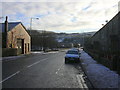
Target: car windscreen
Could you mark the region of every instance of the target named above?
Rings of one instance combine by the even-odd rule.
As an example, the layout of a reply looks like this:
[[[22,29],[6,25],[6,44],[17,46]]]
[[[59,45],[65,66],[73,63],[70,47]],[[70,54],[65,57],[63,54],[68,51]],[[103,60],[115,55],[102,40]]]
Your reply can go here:
[[[67,51],[66,55],[67,54],[78,54],[78,52],[76,51]]]

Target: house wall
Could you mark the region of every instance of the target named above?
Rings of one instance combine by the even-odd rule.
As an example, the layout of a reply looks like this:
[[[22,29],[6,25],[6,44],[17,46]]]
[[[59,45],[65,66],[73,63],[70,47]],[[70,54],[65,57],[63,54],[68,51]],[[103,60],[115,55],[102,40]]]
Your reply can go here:
[[[18,25],[8,32],[8,40],[7,47],[10,48],[18,48],[17,43],[17,39],[23,39],[24,41],[24,52],[23,50],[24,54],[26,54],[30,53],[31,50],[30,49],[31,45],[30,38],[29,34],[27,33],[24,27],[20,24],[18,24]],[[25,46],[25,45],[26,45],[27,46]],[[26,50],[25,48],[26,47]],[[29,49],[28,50],[28,48],[29,48]]]

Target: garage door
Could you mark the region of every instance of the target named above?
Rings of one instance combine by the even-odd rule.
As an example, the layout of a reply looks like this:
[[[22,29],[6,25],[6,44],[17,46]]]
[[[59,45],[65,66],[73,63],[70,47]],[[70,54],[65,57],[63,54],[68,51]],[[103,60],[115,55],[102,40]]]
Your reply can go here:
[[[24,39],[17,39],[17,44],[18,50],[18,54],[24,54]]]

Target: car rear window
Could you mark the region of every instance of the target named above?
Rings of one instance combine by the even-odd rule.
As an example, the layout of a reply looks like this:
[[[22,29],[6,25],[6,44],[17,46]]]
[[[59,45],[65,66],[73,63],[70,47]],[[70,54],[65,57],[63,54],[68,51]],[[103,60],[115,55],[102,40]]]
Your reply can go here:
[[[67,54],[78,54],[78,52],[76,51],[67,51]]]

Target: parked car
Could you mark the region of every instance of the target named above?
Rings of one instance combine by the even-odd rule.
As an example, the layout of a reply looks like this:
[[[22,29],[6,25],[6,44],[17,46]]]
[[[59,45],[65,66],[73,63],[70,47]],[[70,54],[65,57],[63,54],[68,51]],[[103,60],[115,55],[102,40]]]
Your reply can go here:
[[[78,52],[81,51],[77,48],[72,48],[69,50],[77,50]]]
[[[80,60],[80,54],[78,50],[76,50],[70,49],[72,50],[68,50],[66,53],[65,58],[65,63],[68,63],[70,61],[79,62]]]

